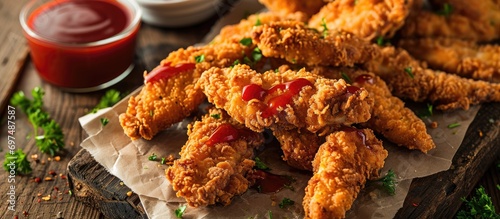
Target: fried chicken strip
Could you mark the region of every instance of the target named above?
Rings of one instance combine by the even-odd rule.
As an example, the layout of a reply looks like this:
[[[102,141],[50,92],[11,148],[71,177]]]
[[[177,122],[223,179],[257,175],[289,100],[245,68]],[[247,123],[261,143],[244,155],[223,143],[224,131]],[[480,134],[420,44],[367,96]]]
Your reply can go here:
[[[278,13],[274,12],[261,12],[263,13],[253,14],[247,18],[242,20],[237,24],[224,26],[221,30],[219,34],[211,41],[211,44],[223,43],[229,41],[238,41],[242,39],[251,37],[251,31],[254,27],[279,21],[285,21],[289,20],[292,21],[305,22],[307,21],[307,17],[304,13],[300,12],[296,12],[287,14]]]
[[[303,205],[305,212],[305,218],[319,219],[322,218],[344,218],[346,213],[351,207],[359,192],[364,186],[367,179],[376,179],[379,175],[379,171],[384,165],[384,161],[388,153],[383,147],[381,141],[377,139],[371,130],[367,129],[360,129],[348,128],[353,130],[335,132],[328,136],[325,143],[321,145],[313,161],[314,175],[309,181],[305,191],[305,196],[303,200]]]
[[[428,134],[426,125],[411,109],[407,108],[402,100],[392,95],[385,82],[379,77],[372,73],[351,68],[344,68],[336,69],[330,68],[318,67],[311,71],[311,72],[320,74],[328,78],[332,78],[336,79],[344,77],[350,80],[353,85],[362,87],[368,91],[370,96],[374,98],[374,105],[371,118],[367,122],[359,124],[364,127],[369,128],[382,135],[388,140],[398,145],[411,149],[416,149],[426,153],[430,150],[436,147],[432,137]]]
[[[478,21],[489,22],[493,26],[499,27],[497,22],[500,21],[500,2],[497,0],[484,0],[475,2],[474,5],[469,4],[472,2],[466,0],[429,0],[430,5],[436,10],[442,10],[446,7],[449,7],[451,9],[451,13],[459,14],[468,18],[474,21]]]
[[[169,74],[168,66],[185,65],[195,65],[193,68],[183,69],[178,72],[171,72],[171,77],[145,83],[139,94],[129,99],[127,111],[119,116],[121,126],[123,127],[125,133],[132,139],[144,138],[149,140],[160,131],[169,127],[173,124],[180,121],[193,112],[196,108],[205,98],[201,90],[194,88],[195,83],[203,72],[213,66],[223,67],[232,65],[236,59],[242,61],[245,54],[250,55],[254,47],[241,45],[240,43],[225,43],[200,47],[189,47],[185,49],[182,48],[169,54],[167,58],[163,60],[159,66],[152,70],[150,74],[167,69],[165,74]],[[196,57],[205,57],[202,62],[196,63]],[[146,73],[144,77],[148,77]]]
[[[364,64],[365,69],[376,74],[384,80],[395,96],[412,100],[416,102],[422,102],[427,101],[433,103],[436,109],[445,110],[451,110],[460,108],[464,109],[468,109],[471,105],[486,102],[493,102],[500,101],[500,84],[478,81],[462,78],[456,75],[435,71],[422,67],[420,63],[412,57],[404,50],[391,47],[385,47],[381,49],[382,56]]]
[[[479,20],[475,20],[463,15],[456,13],[452,13],[448,15],[444,16],[428,10],[423,10],[412,13],[406,20],[405,25],[401,28],[400,33],[403,38],[439,37],[456,38],[467,40],[482,42],[487,42],[498,38],[499,34],[495,26],[491,25],[490,21]]]
[[[263,25],[253,28],[252,40],[261,50],[263,55],[267,57],[280,58],[285,59],[289,62],[295,64],[304,64],[312,66],[317,65],[348,66],[352,66],[357,63],[362,63],[371,59],[377,55],[377,50],[374,46],[355,36],[349,33],[343,32],[330,31],[325,35],[313,29],[307,27],[301,22],[286,21],[282,22],[274,22],[267,25]]]
[[[296,12],[301,12],[305,13],[309,17],[318,12],[326,3],[322,0],[259,0],[259,2],[266,6],[266,8],[272,11],[279,12],[284,14],[288,14]]]
[[[483,80],[497,83],[500,82],[500,47],[496,45],[479,45],[475,42],[449,38],[422,38],[420,39],[404,39],[400,41],[398,45],[406,50],[414,57],[427,63],[431,68],[459,75],[459,76],[479,80]]]
[[[378,37],[391,38],[398,29],[403,26],[405,20],[408,15],[413,4],[413,0],[336,0],[329,3],[325,6],[316,14],[312,16],[308,23],[310,26],[319,30],[324,30],[325,27],[331,30],[341,30],[349,32],[365,40],[370,41]]]
[[[316,153],[318,150],[320,145],[325,142],[325,136],[320,136],[305,129],[298,129],[286,130],[278,126],[272,126],[271,129],[273,134],[278,141],[283,152],[283,160],[287,162],[288,165],[298,169],[312,171],[312,162]]]
[[[245,176],[251,171],[255,163],[252,159],[253,157],[253,150],[264,143],[264,139],[262,134],[252,132],[230,118],[223,110],[213,109],[203,116],[202,120],[188,126],[188,140],[181,150],[180,154],[180,158],[174,161],[173,165],[166,170],[166,177],[170,182],[178,197],[184,197],[189,205],[194,207],[212,205],[218,203],[225,205],[230,204],[233,197],[244,193],[250,187],[250,182]],[[219,115],[221,118],[215,118],[210,115]]]
[[[245,65],[237,65],[231,68],[212,68],[203,73],[197,84],[203,91],[208,98],[209,102],[213,103],[216,107],[224,109],[237,121],[242,123],[252,130],[259,132],[274,125],[280,126],[286,129],[305,128],[314,133],[331,129],[343,125],[347,126],[353,124],[367,121],[370,117],[371,106],[373,105],[373,99],[369,98],[367,93],[364,89],[348,86],[344,80],[333,80],[323,78],[302,69],[298,71],[286,71],[281,74],[271,71],[260,74]]]

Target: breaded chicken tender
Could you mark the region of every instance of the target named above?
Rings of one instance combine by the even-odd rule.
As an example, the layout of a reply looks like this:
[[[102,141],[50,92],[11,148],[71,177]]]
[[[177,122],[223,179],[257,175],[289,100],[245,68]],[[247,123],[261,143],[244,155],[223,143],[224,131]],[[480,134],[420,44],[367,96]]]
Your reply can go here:
[[[225,43],[200,47],[189,47],[185,49],[182,48],[174,52],[170,53],[168,57],[162,61],[160,65],[151,71],[150,74],[145,74],[145,77],[159,71],[164,71],[165,78],[150,81],[146,81],[144,86],[138,95],[133,96],[129,99],[127,111],[119,116],[121,125],[128,136],[132,139],[144,138],[149,140],[159,132],[182,120],[193,112],[197,107],[205,98],[201,90],[194,88],[194,85],[200,76],[202,72],[213,66],[223,67],[232,65],[235,60],[242,60],[245,54],[250,54],[254,47],[241,45],[240,43]],[[180,64],[193,66],[190,68],[184,67],[180,67],[178,72],[170,71]],[[203,57],[203,61],[196,63],[196,57]]]
[[[230,204],[233,197],[242,194],[251,186],[250,181],[246,178],[247,173],[251,172],[255,163],[253,160],[253,150],[264,143],[264,139],[262,133],[255,133],[247,129],[242,125],[231,119],[223,110],[213,109],[203,117],[201,121],[197,121],[193,124],[188,126],[188,140],[181,150],[180,154],[180,158],[174,161],[173,165],[166,170],[166,175],[178,197],[184,197],[189,205],[194,207],[212,205],[218,203],[225,205]],[[215,118],[211,115],[219,115],[220,118]]]
[[[370,41],[378,37],[391,38],[398,29],[403,26],[404,22],[412,7],[413,0],[336,0],[329,3],[325,6],[316,14],[312,16],[308,23],[312,27],[321,30],[328,29],[333,30],[350,32],[360,38]]]
[[[320,145],[325,142],[325,136],[319,136],[316,134],[304,129],[298,129],[286,130],[278,126],[272,126],[271,129],[273,134],[278,141],[283,152],[283,160],[287,162],[288,165],[298,169],[312,171],[312,162],[316,153],[318,150]]]
[[[203,90],[209,101],[217,107],[226,110],[231,117],[255,131],[260,132],[267,128],[277,125],[285,129],[304,128],[314,133],[325,131],[338,127],[342,125],[346,126],[367,121],[370,117],[371,108],[374,100],[369,97],[367,92],[363,89],[348,85],[344,80],[335,80],[323,78],[302,69],[298,71],[288,71],[278,74],[274,71],[269,71],[261,74],[251,69],[246,65],[237,65],[231,68],[212,68],[204,72],[199,80],[197,85]]]
[[[485,17],[489,17],[494,16],[494,13],[498,10],[498,6],[500,6],[499,2],[496,0],[487,0],[477,1],[472,6],[470,0],[427,0],[433,9],[437,11],[444,9],[444,7],[450,7],[451,13],[455,13],[463,15],[475,20],[479,20]],[[446,3],[449,6],[445,6]]]
[[[346,66],[352,66],[357,63],[362,63],[367,61],[378,55],[375,47],[362,39],[346,32],[328,31],[323,34],[313,29],[306,27],[303,23],[291,21],[286,21],[282,22],[274,22],[267,25],[263,25],[253,28],[252,39],[261,51],[263,55],[267,57],[280,58],[285,59],[289,62],[295,64],[304,64],[312,66],[319,65]]]
[[[288,14],[296,12],[303,12],[309,17],[318,12],[326,3],[322,0],[259,0],[259,2],[265,5],[270,11],[279,12],[284,14]]]
[[[345,131],[334,132],[327,137],[325,143],[320,146],[319,150],[314,159],[313,163],[314,173],[305,190],[305,196],[303,200],[303,205],[305,212],[305,218],[317,219],[330,218],[328,219],[344,218],[346,213],[351,207],[359,192],[364,186],[367,179],[376,179],[379,175],[379,171],[384,165],[384,161],[388,153],[383,147],[382,142],[376,138],[372,131],[368,129],[357,129],[348,127]]]
[[[457,13],[452,13],[448,15],[441,15],[436,12],[426,10],[422,10],[413,13],[409,16],[404,25],[399,32],[403,38],[439,37],[454,38],[482,42],[487,42],[498,38],[499,34],[495,26],[491,25],[490,21],[478,21]]]
[[[402,100],[392,95],[385,82],[379,77],[369,72],[352,68],[342,68],[338,69],[326,68],[316,68],[311,72],[315,72],[328,78],[339,78],[346,77],[351,81],[352,85],[362,87],[368,91],[370,96],[374,98],[374,104],[371,118],[366,122],[359,125],[371,129],[385,137],[389,141],[403,147],[419,150],[425,153],[436,147],[432,137],[428,134],[426,125],[411,109],[407,108]]]
[[[382,78],[387,84],[393,94],[401,98],[408,99],[418,102],[430,102],[439,110],[467,109],[472,105],[487,102],[493,102],[500,101],[500,84],[478,81],[467,79],[451,74],[447,74],[443,72],[435,71],[422,67],[420,63],[412,57],[404,50],[392,47],[385,47],[381,49],[382,56],[364,64],[364,68]]]
[[[219,34],[211,41],[211,44],[223,43],[229,41],[238,41],[242,39],[251,37],[251,31],[254,27],[279,21],[285,21],[289,20],[292,21],[305,22],[307,21],[307,17],[304,13],[300,12],[296,12],[287,14],[278,13],[274,12],[261,12],[263,13],[252,14],[247,18],[242,20],[237,24],[224,26],[221,30]]]
[[[497,45],[480,45],[474,42],[450,38],[421,38],[419,39],[404,39],[399,41],[398,45],[406,50],[414,57],[427,63],[430,68],[444,71],[448,73],[452,73],[464,77],[498,83],[500,82],[500,47]]]

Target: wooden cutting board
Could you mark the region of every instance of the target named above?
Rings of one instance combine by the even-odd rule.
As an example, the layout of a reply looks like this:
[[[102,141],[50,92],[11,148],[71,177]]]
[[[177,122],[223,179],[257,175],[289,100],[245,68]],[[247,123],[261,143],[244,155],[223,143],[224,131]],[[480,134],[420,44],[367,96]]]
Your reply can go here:
[[[500,156],[500,103],[493,103],[483,105],[467,131],[466,136],[452,161],[452,166],[449,170],[413,180],[407,197],[402,208],[398,212],[395,218],[452,218],[460,207],[462,202],[461,198],[468,196],[488,169]],[[147,217],[136,194],[130,194],[130,188],[122,185],[120,180],[107,172],[101,165],[96,162],[86,150],[82,150],[68,163],[68,171],[70,186],[76,199],[99,209],[108,218],[143,218]],[[494,181],[489,184],[499,183]],[[490,187],[495,188],[495,184]]]

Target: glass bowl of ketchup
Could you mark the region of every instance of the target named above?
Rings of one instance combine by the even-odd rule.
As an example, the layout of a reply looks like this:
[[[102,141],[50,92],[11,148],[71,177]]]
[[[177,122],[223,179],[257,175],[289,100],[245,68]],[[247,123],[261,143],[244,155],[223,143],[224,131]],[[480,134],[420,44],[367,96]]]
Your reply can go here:
[[[31,58],[41,78],[47,82],[70,92],[90,92],[106,88],[118,82],[124,78],[132,71],[135,51],[136,37],[140,26],[141,10],[135,1],[125,0],[31,0],[20,12],[20,22],[29,45]]]

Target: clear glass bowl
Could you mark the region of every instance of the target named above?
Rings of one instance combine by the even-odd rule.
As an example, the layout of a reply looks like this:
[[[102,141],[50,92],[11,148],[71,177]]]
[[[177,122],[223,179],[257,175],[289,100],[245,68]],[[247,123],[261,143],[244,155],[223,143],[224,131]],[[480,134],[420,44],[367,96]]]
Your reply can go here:
[[[55,7],[60,7],[60,4],[71,2],[73,3],[78,2],[101,1],[103,0],[55,0],[51,1],[37,0],[32,0],[22,8],[20,15],[20,22],[29,45],[31,58],[41,78],[45,81],[69,92],[90,92],[106,88],[118,82],[124,78],[132,71],[136,42],[136,36],[139,30],[141,21],[141,10],[135,1],[127,0],[120,0],[114,1],[127,15],[127,23],[123,29],[115,34],[102,39],[83,43],[66,41],[62,42],[36,31],[33,25],[35,16],[44,16],[44,10],[49,10]],[[72,19],[63,19],[58,21],[65,27]],[[89,13],[82,13],[78,15],[71,15],[77,20]],[[71,27],[64,31],[71,31]]]

